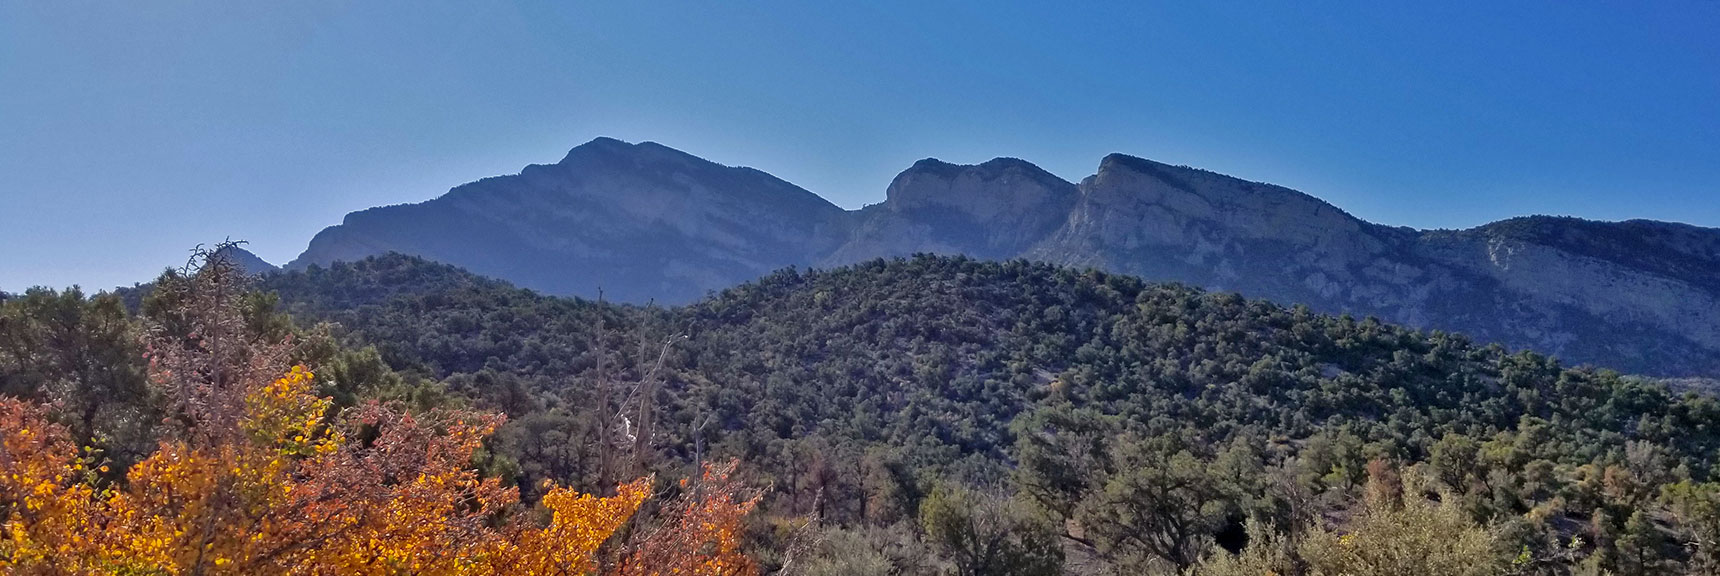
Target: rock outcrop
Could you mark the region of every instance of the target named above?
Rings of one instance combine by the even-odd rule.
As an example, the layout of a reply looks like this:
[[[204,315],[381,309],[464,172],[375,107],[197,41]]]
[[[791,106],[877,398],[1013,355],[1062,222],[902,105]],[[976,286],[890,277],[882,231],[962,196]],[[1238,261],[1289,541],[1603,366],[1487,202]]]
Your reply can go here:
[[[921,160],[896,177],[887,190],[885,202],[865,208],[850,216],[856,222],[840,247],[821,262],[827,265],[845,264],[872,258],[906,256],[921,252],[969,255],[980,259],[1006,259],[1018,257],[1062,225],[1078,197],[1077,187],[1023,160],[1002,157],[972,167],[955,165],[932,159]]]

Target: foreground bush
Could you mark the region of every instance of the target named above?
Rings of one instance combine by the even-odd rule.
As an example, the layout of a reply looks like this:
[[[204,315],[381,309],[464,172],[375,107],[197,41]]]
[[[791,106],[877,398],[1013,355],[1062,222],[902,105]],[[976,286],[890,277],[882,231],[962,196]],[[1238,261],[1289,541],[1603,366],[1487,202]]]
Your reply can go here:
[[[1415,472],[1400,479],[1396,471],[1375,465],[1363,503],[1340,531],[1319,525],[1305,526],[1292,535],[1279,534],[1260,524],[1250,522],[1248,546],[1235,556],[1219,551],[1195,572],[1201,576],[1261,576],[1265,575],[1348,576],[1492,576],[1519,572],[1510,560],[1500,555],[1498,534],[1474,522],[1445,494],[1440,503],[1425,499],[1425,483]]]

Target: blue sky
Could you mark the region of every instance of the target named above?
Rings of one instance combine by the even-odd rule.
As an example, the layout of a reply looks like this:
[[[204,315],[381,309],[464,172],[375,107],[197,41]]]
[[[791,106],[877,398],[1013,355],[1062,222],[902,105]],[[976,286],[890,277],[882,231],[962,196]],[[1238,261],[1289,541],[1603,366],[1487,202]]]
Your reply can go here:
[[[921,157],[976,163],[999,155],[1026,158],[1071,181],[1088,175],[1107,152],[1125,153],[1292,186],[1377,223],[1459,229],[1514,215],[1548,213],[1602,219],[1653,218],[1720,227],[1720,24],[1720,2],[1707,0],[1532,2],[1224,2],[1220,3],[690,2],[183,1],[127,2],[0,0],[0,290],[32,285],[106,287],[150,279],[196,244],[237,237],[273,263],[291,260],[318,230],[363,207],[426,200],[462,182],[557,160],[570,148],[599,135],[664,143],[713,160],[764,169],[851,209],[881,200],[890,177]]]

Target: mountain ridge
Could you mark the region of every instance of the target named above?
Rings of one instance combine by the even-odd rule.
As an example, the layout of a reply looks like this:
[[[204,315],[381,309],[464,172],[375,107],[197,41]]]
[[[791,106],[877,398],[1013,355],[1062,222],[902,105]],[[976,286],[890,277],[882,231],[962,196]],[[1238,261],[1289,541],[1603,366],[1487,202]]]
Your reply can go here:
[[[548,293],[641,302],[682,303],[785,267],[831,267],[925,252],[999,260],[1019,258],[1086,267],[1308,306],[1320,312],[1371,315],[1419,328],[1463,332],[1476,338],[1638,373],[1661,376],[1720,376],[1720,230],[1648,221],[1604,222],[1554,217],[1519,217],[1462,230],[1422,230],[1371,223],[1311,195],[1293,189],[1117,153],[1105,156],[1094,173],[1073,184],[1019,158],[1000,158],[969,166],[923,158],[892,179],[883,202],[847,211],[809,191],[753,168],[723,166],[661,144],[600,138],[573,149],[556,165],[529,165],[518,174],[478,180],[423,203],[361,210],[319,234],[288,270],[394,251],[446,262]]]

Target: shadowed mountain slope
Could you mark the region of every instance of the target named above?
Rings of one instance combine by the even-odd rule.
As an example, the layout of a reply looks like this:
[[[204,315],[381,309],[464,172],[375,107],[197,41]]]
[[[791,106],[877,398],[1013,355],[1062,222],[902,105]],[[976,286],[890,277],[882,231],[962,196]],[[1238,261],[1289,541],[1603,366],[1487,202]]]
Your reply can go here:
[[[486,179],[457,187],[445,195],[423,203],[375,208],[347,215],[343,223],[320,232],[290,269],[396,251],[459,265],[481,274],[506,279],[522,286],[553,293],[595,296],[600,287],[610,297],[624,301],[664,300],[680,303],[785,266],[805,263],[832,249],[833,227],[842,225],[843,210],[811,193],[757,170],[721,166],[654,143],[628,144],[610,139],[599,139],[574,149],[558,164],[528,166],[520,174]]]

